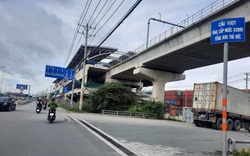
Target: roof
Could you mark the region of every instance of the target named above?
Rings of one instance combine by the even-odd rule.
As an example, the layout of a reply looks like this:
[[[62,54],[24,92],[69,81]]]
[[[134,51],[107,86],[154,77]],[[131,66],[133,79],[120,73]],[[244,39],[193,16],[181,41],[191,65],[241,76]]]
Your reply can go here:
[[[113,53],[119,49],[108,47],[101,47],[93,46],[89,45],[88,47],[87,45],[87,50],[89,53],[88,58],[91,58],[90,64],[93,64],[93,62],[99,62],[103,59],[105,58],[112,53]],[[73,69],[85,58],[84,55],[85,46],[82,45],[78,50],[68,65],[67,68]],[[60,81],[62,79],[57,79],[52,83],[56,83]]]
[[[99,62],[103,59],[105,58],[112,53],[118,50],[118,49],[113,48],[109,47],[101,47],[93,46],[89,46],[88,45],[87,50],[89,53],[88,58],[93,58],[90,60],[94,61]],[[84,58],[85,58],[84,54],[85,46],[81,46],[76,53],[67,67],[67,68],[71,68],[72,69],[76,67],[83,59]]]

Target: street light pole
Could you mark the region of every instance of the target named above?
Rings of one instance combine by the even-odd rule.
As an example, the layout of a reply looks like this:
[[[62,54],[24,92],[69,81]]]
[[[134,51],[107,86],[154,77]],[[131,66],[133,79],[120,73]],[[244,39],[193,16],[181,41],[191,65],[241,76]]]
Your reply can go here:
[[[146,48],[148,48],[149,34],[150,20],[152,20],[167,24],[168,24],[179,27],[183,28],[185,27],[177,24],[176,24],[168,22],[153,18],[150,18],[148,21],[147,34],[146,44]]]

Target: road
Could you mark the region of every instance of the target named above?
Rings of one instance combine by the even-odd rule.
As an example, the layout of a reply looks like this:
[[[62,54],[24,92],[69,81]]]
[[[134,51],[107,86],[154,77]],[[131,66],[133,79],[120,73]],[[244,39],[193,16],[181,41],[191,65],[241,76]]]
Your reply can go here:
[[[90,114],[72,113],[72,114],[81,118],[101,130],[107,133],[117,139],[122,144],[134,151],[146,156],[174,156],[178,155],[183,156],[222,156],[222,138],[223,140],[222,132],[217,130],[206,128],[199,128],[194,125],[181,122],[163,120],[159,120],[145,119],[116,116],[103,115],[97,114]],[[228,138],[232,138],[242,140],[249,140],[250,136],[249,132],[245,130],[238,131],[240,132],[229,131],[227,134]],[[242,148],[242,147],[249,148],[249,145],[238,145],[236,146]]]
[[[0,136],[0,147],[1,155],[5,155],[12,156],[16,155],[23,156],[42,156],[46,155],[65,156],[72,155],[76,156],[80,155],[89,156],[105,156],[127,155],[120,151],[126,149],[135,155],[142,156],[174,156],[178,155],[191,156],[217,156],[221,155],[222,145],[222,132],[217,130],[196,127],[192,124],[188,124],[180,122],[161,120],[156,120],[104,115],[99,114],[79,113],[69,113],[61,109],[57,109],[57,118],[55,122],[51,124],[46,121],[47,111],[43,111],[37,115],[35,111],[35,102],[29,104],[18,106],[16,111],[8,112],[0,111],[0,118],[1,131]],[[243,130],[239,132],[228,132],[228,137],[246,140],[250,135],[247,131]],[[107,140],[102,136],[108,136]],[[112,144],[112,141],[119,145]],[[100,131],[100,135],[96,134]],[[91,130],[92,127],[95,132]]]
[[[17,106],[16,111],[7,112],[3,111],[0,112],[0,123],[1,127],[0,136],[0,155],[5,156],[44,156],[48,155],[59,156],[70,156],[68,155],[81,156],[85,155],[88,156],[118,156],[119,154],[107,145],[102,142],[99,138],[93,136],[93,134],[91,133],[76,122],[67,117],[65,113],[59,110],[57,112],[57,118],[55,122],[51,124],[46,120],[47,116],[47,110],[43,110],[39,115],[35,111],[35,102],[21,106]]]

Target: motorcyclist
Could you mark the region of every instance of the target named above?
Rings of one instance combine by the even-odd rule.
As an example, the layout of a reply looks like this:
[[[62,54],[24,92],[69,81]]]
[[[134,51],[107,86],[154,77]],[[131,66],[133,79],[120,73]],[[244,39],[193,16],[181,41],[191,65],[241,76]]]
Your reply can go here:
[[[37,107],[41,108],[42,106],[42,100],[40,96],[37,100],[36,105],[37,103]]]
[[[47,99],[45,98],[43,102],[44,108],[45,110],[47,107]]]
[[[49,116],[49,112],[53,111],[53,113],[54,111],[56,115],[56,108],[58,107],[56,101],[55,103],[55,98],[52,98],[50,104],[49,102],[48,107],[50,107],[50,108],[48,112],[48,118]]]

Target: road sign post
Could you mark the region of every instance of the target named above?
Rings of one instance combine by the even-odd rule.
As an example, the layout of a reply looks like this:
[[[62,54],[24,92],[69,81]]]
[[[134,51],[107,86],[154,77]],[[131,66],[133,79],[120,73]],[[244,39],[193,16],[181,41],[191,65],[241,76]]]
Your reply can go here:
[[[222,110],[222,117],[223,121],[222,125],[223,139],[223,149],[222,154],[223,156],[227,156],[228,147],[227,140],[227,81],[228,61],[228,42],[244,42],[245,40],[245,18],[227,18],[221,20],[215,21],[211,23],[211,44],[225,43],[224,44],[223,71],[223,89]]]

